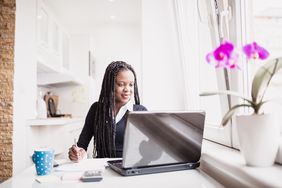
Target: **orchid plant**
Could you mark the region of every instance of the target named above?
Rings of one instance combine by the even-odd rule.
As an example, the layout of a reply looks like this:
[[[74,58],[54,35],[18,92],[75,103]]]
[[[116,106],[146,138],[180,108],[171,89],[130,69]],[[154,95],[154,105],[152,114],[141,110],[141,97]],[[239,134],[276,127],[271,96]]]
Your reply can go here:
[[[269,101],[264,100],[264,96],[267,89],[273,76],[282,68],[282,58],[277,58],[272,60],[268,61],[262,66],[258,69],[252,81],[251,96],[250,98],[240,95],[239,93],[228,90],[223,91],[207,92],[201,93],[200,96],[221,95],[229,95],[239,97],[245,101],[245,103],[234,105],[224,116],[221,123],[224,127],[232,117],[238,108],[245,107],[249,107],[253,109],[253,114],[261,114],[260,110],[263,105]],[[218,47],[213,51],[207,54],[206,59],[209,64],[214,64],[215,68],[237,69],[241,69],[238,61],[239,53],[235,49],[233,44],[229,41],[225,41]],[[242,51],[248,60],[255,59],[266,60],[269,56],[269,52],[264,48],[259,45],[255,42],[243,46]]]

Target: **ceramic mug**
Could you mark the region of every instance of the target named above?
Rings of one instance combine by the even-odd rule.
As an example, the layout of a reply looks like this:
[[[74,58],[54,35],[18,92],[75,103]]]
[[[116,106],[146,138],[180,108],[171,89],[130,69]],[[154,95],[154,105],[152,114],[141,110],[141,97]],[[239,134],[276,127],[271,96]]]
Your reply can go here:
[[[38,176],[46,175],[50,174],[53,168],[54,156],[54,151],[53,149],[45,148],[40,148],[42,149],[37,149],[35,150],[33,156],[32,154],[32,159],[35,164],[36,171]]]

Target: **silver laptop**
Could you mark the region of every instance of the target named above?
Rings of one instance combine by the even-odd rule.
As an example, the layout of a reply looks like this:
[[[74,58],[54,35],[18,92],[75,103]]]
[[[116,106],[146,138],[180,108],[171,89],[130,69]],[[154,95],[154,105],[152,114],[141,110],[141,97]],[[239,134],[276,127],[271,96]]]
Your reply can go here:
[[[112,160],[108,161],[109,167],[122,175],[126,176],[164,172],[197,168],[199,165],[199,160],[201,155],[201,151],[205,119],[205,113],[202,111],[164,112],[136,111],[134,112],[129,112],[127,120],[124,138],[123,155],[123,160]]]

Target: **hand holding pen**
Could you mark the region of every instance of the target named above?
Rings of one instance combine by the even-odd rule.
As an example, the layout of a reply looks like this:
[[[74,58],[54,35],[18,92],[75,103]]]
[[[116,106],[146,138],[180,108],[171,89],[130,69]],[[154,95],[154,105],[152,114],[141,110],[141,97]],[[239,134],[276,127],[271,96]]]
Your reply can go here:
[[[72,145],[72,146],[69,150],[69,159],[74,162],[78,162],[86,156],[86,151],[82,148],[77,146],[77,143],[75,138],[74,140],[74,145]]]

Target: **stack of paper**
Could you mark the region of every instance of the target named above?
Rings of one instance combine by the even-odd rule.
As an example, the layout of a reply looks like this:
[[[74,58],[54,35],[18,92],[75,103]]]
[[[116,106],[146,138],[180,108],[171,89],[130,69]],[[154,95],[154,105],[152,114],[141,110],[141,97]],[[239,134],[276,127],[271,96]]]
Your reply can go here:
[[[38,176],[34,179],[40,183],[56,182],[60,182],[60,178],[58,176],[54,175],[47,175],[43,176]]]

